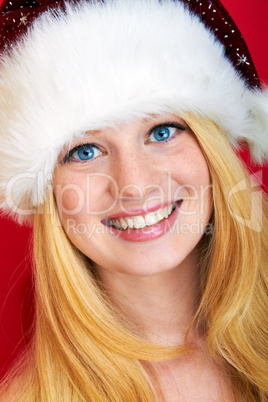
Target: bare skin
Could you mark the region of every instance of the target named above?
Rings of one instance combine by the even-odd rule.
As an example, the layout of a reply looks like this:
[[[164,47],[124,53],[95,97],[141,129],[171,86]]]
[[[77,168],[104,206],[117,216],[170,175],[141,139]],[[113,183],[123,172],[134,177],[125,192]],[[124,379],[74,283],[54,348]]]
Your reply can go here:
[[[193,254],[179,268],[153,277],[139,278],[113,277],[111,283],[106,271],[100,270],[102,282],[110,298],[115,304],[120,306],[120,310],[134,322],[139,330],[138,335],[157,344],[170,345],[182,345],[185,339],[185,335],[196,308],[196,298],[198,283]],[[196,348],[185,355],[167,362],[153,363],[153,367],[156,372],[162,392],[167,402],[188,402],[196,400],[206,402],[230,402],[235,401],[230,380],[224,369],[217,364],[210,355],[206,347],[206,336],[194,327],[190,332],[188,340],[191,347]]]
[[[211,179],[206,161],[192,132],[183,120],[176,116],[158,116],[152,120],[138,121],[130,126],[124,125],[117,128],[109,128],[86,134],[85,138],[73,143],[74,151],[66,160],[66,151],[59,157],[59,164],[54,173],[54,192],[63,226],[70,239],[80,251],[93,261],[103,285],[110,299],[135,325],[138,334],[151,342],[171,346],[184,344],[185,336],[197,307],[199,296],[199,272],[196,248],[204,232],[204,227],[196,231],[192,230],[201,222],[208,224],[212,210]],[[165,363],[154,364],[165,397],[168,402],[181,401],[234,401],[229,381],[226,375],[211,358],[206,348],[206,341],[203,333],[194,327],[189,334],[189,344],[197,349],[193,353]],[[104,220],[117,215],[122,211],[122,203],[125,211],[144,210],[144,206],[161,205],[178,199],[182,201],[177,220],[179,229],[187,227],[187,231],[178,230],[165,232],[159,237],[140,242],[123,239],[109,231],[97,232],[97,228],[102,228]],[[76,147],[85,144],[88,148],[88,154],[93,155],[90,160],[81,160]],[[168,141],[160,141],[157,135],[159,127],[163,127],[169,137]],[[85,201],[77,212],[76,208],[79,204],[79,193]],[[106,209],[115,201],[117,201],[108,213]],[[92,185],[87,190],[88,176]],[[75,228],[85,228],[80,232]],[[90,206],[92,213],[87,212]]]

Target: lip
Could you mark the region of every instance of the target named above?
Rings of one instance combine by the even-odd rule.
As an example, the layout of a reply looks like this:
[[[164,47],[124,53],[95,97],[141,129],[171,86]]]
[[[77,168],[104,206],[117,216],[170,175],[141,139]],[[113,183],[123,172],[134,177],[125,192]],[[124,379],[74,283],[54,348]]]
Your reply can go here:
[[[134,229],[120,230],[110,226],[106,225],[111,233],[113,235],[121,239],[131,242],[143,242],[155,239],[161,237],[171,229],[179,214],[179,211],[183,201],[179,200],[175,209],[171,215],[167,218],[151,226],[147,226],[141,229]],[[170,204],[171,203],[166,203],[165,206]],[[121,216],[126,216],[125,214]],[[118,215],[115,216],[118,217]],[[105,222],[102,223],[105,224]]]
[[[101,222],[104,222],[109,219],[113,219],[127,217],[142,215],[144,215],[148,213],[156,211],[161,208],[163,208],[173,203],[174,201],[168,201],[164,203],[153,204],[150,206],[140,209],[131,209],[127,211],[121,211],[116,214],[110,216]],[[176,200],[176,202],[179,202],[181,200]]]

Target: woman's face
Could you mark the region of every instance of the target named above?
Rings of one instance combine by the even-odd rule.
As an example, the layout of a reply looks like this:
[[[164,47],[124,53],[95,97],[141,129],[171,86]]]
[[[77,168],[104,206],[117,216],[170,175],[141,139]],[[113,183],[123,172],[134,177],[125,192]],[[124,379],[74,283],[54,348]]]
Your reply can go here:
[[[112,271],[144,276],[173,269],[191,257],[208,224],[212,210],[211,180],[207,164],[193,133],[182,119],[174,115],[165,115],[137,121],[133,124],[87,132],[83,138],[75,141],[61,153],[54,175],[54,192],[61,221],[68,236],[75,246],[100,267]]]

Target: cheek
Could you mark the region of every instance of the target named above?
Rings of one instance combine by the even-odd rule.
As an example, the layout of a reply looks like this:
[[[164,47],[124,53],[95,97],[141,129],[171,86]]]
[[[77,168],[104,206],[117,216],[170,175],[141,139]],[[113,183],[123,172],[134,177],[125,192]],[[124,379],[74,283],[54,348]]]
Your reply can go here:
[[[179,158],[175,162],[172,167],[172,177],[191,195],[196,192],[198,192],[206,187],[211,185],[211,179],[209,170],[206,162],[201,152],[196,151],[186,156]]]
[[[175,188],[175,199],[180,199],[181,197],[184,201],[180,212],[184,215],[184,220],[201,219],[205,221],[209,220],[212,210],[212,186],[210,173],[205,159],[199,147],[194,147],[181,155],[174,164],[172,170],[173,185]]]
[[[85,195],[86,194],[85,190],[84,181],[72,175],[68,174],[63,170],[56,170],[54,174],[54,184],[53,189],[56,201],[59,214],[61,219],[64,220],[66,215],[66,217],[70,216],[74,217],[76,215],[81,213],[85,207],[86,202]]]
[[[73,215],[79,213],[84,210],[86,203],[85,194],[85,189],[83,185],[79,185],[78,183],[74,184],[69,182],[54,186],[54,193],[56,200],[57,205],[60,215],[64,214],[69,215]]]
[[[78,172],[77,174],[71,174],[67,171],[56,171],[54,177],[54,193],[59,214],[63,222],[70,217],[78,222],[88,220],[92,221],[96,214],[110,211],[114,204],[116,199],[116,191],[114,182],[109,175],[97,174],[90,174]]]
[[[75,210],[81,203],[81,196],[77,191],[68,189],[70,190],[68,190],[65,191],[57,197],[57,202],[58,206],[62,207],[66,212]]]

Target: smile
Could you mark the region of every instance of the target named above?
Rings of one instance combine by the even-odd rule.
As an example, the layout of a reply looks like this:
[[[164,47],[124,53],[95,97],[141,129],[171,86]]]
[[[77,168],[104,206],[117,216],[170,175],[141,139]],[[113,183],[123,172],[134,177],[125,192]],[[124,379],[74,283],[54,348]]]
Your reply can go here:
[[[163,208],[159,208],[159,209],[153,212],[148,213],[144,215],[140,215],[129,217],[124,217],[116,219],[107,219],[105,223],[109,226],[118,230],[124,231],[130,229],[140,229],[154,225],[164,220],[169,218],[176,208],[178,202],[173,202],[173,203]]]

